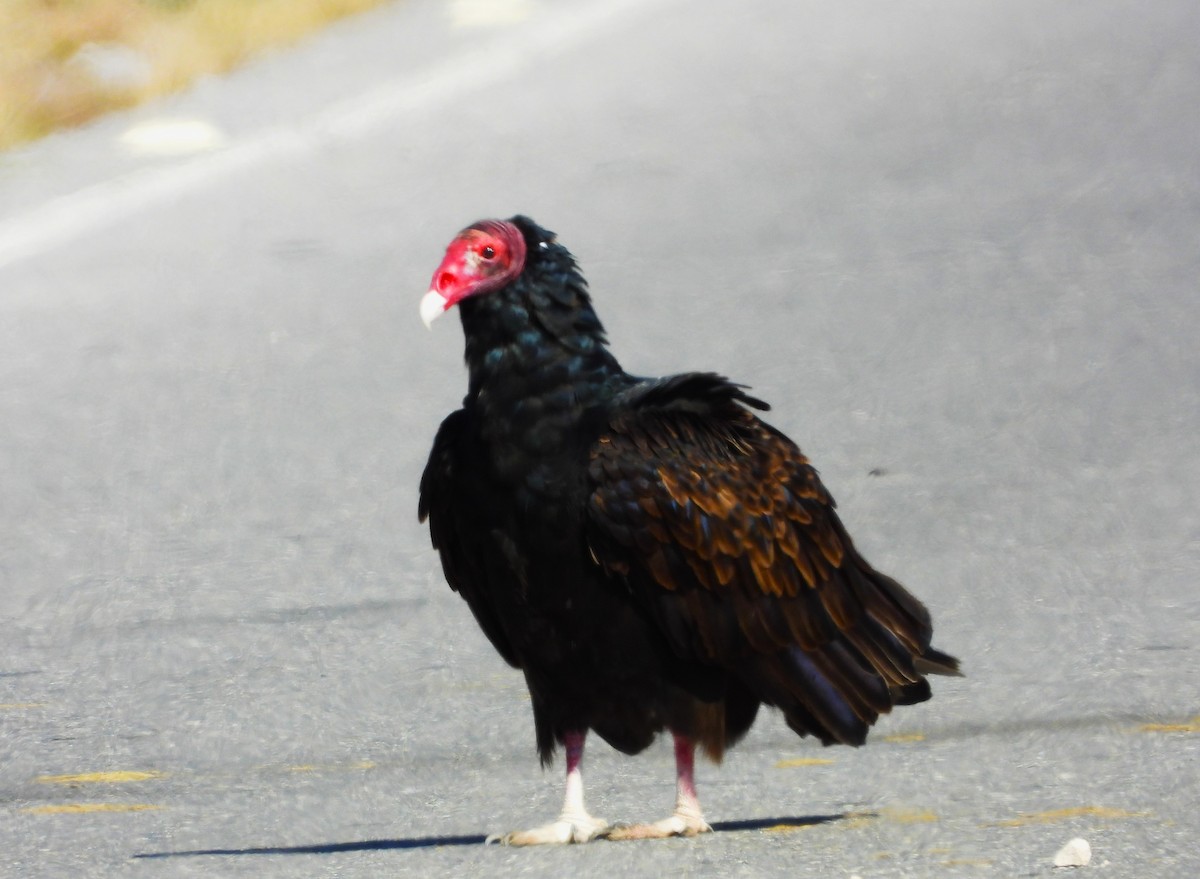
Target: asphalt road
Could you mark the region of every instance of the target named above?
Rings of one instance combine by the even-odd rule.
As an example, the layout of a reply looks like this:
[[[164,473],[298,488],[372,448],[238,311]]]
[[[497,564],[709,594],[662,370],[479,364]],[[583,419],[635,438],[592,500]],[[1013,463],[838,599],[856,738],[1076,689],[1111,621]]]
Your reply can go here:
[[[446,4],[412,0],[339,25],[308,43],[174,98],[0,158],[0,875],[14,877],[660,875],[832,877],[1044,876],[1067,839],[1087,838],[1100,876],[1200,875],[1200,655],[1200,353],[1200,56],[1195,2],[753,3],[665,0]],[[963,658],[968,678],[936,681],[934,701],[886,717],[865,749],[820,749],[768,715],[722,767],[700,767],[700,795],[718,833],[699,839],[519,851],[481,845],[484,835],[547,820],[560,805],[560,773],[538,770],[527,698],[444,582],[415,513],[417,479],[438,421],[462,396],[461,336],[452,318],[425,333],[416,306],[449,237],[473,219],[521,211],[556,229],[582,262],[619,357],[635,373],[714,368],[752,385],[819,466],[867,557],[909,585],[935,612],[939,645]],[[611,821],[661,818],[673,797],[668,746],[629,760],[596,743],[584,767],[590,806]],[[210,151],[165,156],[145,125],[166,120],[203,121]]]

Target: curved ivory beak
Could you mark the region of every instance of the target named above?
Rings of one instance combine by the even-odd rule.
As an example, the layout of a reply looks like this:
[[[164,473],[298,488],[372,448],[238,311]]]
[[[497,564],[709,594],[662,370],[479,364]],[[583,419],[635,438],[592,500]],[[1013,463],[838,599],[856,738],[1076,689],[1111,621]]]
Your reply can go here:
[[[430,289],[423,297],[420,303],[420,317],[427,328],[431,328],[432,322],[446,310],[449,304],[446,298],[435,289]]]

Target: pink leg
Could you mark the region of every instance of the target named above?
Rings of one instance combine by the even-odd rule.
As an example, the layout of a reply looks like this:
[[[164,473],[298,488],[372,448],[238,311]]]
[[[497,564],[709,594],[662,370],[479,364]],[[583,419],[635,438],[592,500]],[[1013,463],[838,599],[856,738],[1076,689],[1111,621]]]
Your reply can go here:
[[[527,845],[577,843],[586,842],[602,834],[609,825],[602,819],[594,818],[587,813],[584,803],[581,768],[586,732],[573,731],[563,735],[566,754],[566,779],[564,805],[559,818],[552,823],[528,830],[489,836],[487,842],[497,841],[505,845]]]
[[[675,810],[670,817],[653,823],[618,827],[608,833],[607,838],[614,840],[660,838],[675,836],[692,836],[702,833],[711,832],[711,827],[704,820],[695,786],[694,771],[695,744],[687,737],[673,732],[676,763],[676,797]]]
[[[695,745],[686,737],[675,734],[674,739],[677,779],[676,815],[686,815],[704,824],[694,778],[694,763]],[[705,832],[712,829],[705,825],[704,829],[696,832]]]
[[[565,792],[563,814],[587,814],[584,806],[583,787],[581,769],[586,733],[573,731],[564,734],[564,745],[566,753],[566,773]]]

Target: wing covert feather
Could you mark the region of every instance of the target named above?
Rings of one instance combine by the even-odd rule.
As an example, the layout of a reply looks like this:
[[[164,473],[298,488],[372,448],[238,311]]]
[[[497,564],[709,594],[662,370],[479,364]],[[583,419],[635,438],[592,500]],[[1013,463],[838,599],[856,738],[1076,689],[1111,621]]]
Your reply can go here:
[[[768,702],[797,701],[788,723],[804,727],[806,715],[817,720],[806,729],[827,740],[856,741],[876,716],[926,684],[913,661],[930,647],[931,627],[926,609],[897,583],[872,569],[856,552],[815,469],[792,441],[739,405],[710,408],[625,408],[613,417],[591,452],[588,540],[593,559],[611,573],[621,576],[656,618],[675,651],[688,658],[746,672],[760,681]],[[853,714],[859,726],[845,722]]]

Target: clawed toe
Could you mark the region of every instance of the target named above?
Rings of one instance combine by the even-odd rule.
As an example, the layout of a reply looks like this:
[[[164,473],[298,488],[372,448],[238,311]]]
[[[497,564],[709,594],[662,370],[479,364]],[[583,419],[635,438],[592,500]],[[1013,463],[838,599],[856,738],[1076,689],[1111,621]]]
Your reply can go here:
[[[551,823],[528,830],[511,832],[506,834],[494,834],[487,837],[486,843],[497,843],[508,846],[523,846],[555,844],[585,843],[604,835],[609,825],[605,820],[587,816],[563,817]]]
[[[679,836],[689,837],[712,832],[712,827],[699,816],[682,815],[678,813],[654,823],[616,826],[603,835],[611,840],[658,839]]]
[[[677,794],[673,815],[653,823],[610,827],[606,821],[590,816],[584,805],[581,765],[585,733],[574,731],[563,734],[567,760],[567,776],[563,811],[555,821],[532,829],[488,836],[485,842],[511,846],[556,845],[588,842],[599,837],[612,840],[657,839],[679,836],[689,837],[712,832],[712,828],[703,818],[694,783],[693,768],[695,746],[689,737],[674,732],[677,776],[676,780]]]

